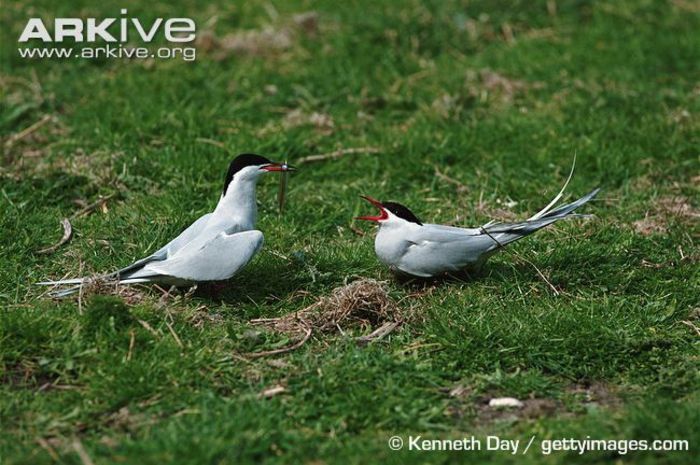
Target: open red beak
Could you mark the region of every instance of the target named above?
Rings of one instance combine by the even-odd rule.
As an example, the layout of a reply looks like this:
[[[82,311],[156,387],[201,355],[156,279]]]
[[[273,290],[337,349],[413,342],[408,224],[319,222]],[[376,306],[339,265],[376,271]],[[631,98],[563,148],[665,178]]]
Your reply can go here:
[[[296,168],[292,166],[285,163],[272,163],[270,164],[262,167],[261,169],[268,171],[294,171],[297,169]]]
[[[388,219],[388,215],[381,202],[371,197],[367,196],[360,196],[364,199],[379,209],[381,215],[375,216],[359,216],[354,219],[361,220],[373,221],[377,222]]]

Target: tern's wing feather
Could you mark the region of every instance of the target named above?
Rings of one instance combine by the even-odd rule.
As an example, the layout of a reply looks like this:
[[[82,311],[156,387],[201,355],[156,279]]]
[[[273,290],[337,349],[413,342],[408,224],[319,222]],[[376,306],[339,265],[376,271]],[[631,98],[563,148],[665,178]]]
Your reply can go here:
[[[147,257],[136,261],[130,265],[119,270],[104,277],[108,278],[113,277],[122,277],[128,273],[138,269],[151,262],[164,260],[173,255],[200,234],[206,227],[209,219],[213,213],[207,213],[195,221],[175,238],[155,252]]]
[[[478,265],[490,251],[494,250],[497,246],[490,238],[483,236],[465,236],[461,239],[445,242],[426,240],[409,246],[406,252],[401,258],[397,268],[402,271],[415,276],[429,277],[448,272],[455,272],[465,268]]]
[[[430,240],[438,242],[443,242],[462,241],[472,236],[477,236],[481,234],[481,230],[476,228],[462,228],[458,227],[434,224],[425,224],[415,232],[415,236],[421,240]]]
[[[206,227],[210,218],[213,213],[207,213],[194,222],[179,235],[174,239],[157,251],[155,254],[166,252],[167,256],[171,256],[200,234]]]
[[[457,271],[478,263],[484,253],[494,248],[496,244],[477,229],[469,229],[429,224],[425,224],[406,239],[411,243],[401,255],[395,266],[401,271],[418,277],[429,277],[444,273]]]
[[[129,276],[129,279],[162,275],[190,281],[215,281],[229,279],[248,263],[261,247],[263,243],[263,233],[257,230],[252,230],[233,234],[220,233],[200,248],[162,261],[148,263],[143,269]]]

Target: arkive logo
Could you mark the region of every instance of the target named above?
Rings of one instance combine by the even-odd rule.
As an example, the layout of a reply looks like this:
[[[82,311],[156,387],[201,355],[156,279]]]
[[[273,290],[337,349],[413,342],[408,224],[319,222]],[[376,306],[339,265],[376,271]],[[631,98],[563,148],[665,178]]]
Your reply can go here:
[[[67,17],[55,18],[50,29],[40,17],[29,18],[17,42],[24,45],[38,41],[45,43],[63,43],[67,41],[87,46],[78,50],[67,48],[18,48],[19,54],[26,58],[97,58],[101,57],[114,58],[173,58],[180,56],[187,61],[194,60],[195,52],[194,47],[182,48],[167,46],[151,51],[144,47],[130,47],[125,45],[139,42],[148,44],[161,37],[170,44],[184,44],[194,41],[196,37],[196,23],[190,18],[183,17],[171,18],[156,18],[152,21],[142,21],[137,18],[127,16],[127,9],[121,9],[121,18],[87,18]],[[102,47],[91,46],[98,42],[107,44]]]
[[[39,39],[45,42],[61,42],[70,37],[77,42],[95,42],[98,37],[107,42],[120,42],[124,43],[131,39],[131,25],[143,42],[148,43],[152,41],[162,26],[165,37],[169,42],[192,42],[195,38],[196,25],[191,18],[171,18],[166,20],[157,17],[150,26],[143,25],[138,18],[105,18],[98,23],[96,18],[55,18],[54,23],[54,36],[52,37],[41,18],[30,18],[20,36],[19,42],[26,42],[31,39]],[[118,40],[109,30],[115,23],[119,25]],[[126,15],[128,10],[122,9],[121,14]]]

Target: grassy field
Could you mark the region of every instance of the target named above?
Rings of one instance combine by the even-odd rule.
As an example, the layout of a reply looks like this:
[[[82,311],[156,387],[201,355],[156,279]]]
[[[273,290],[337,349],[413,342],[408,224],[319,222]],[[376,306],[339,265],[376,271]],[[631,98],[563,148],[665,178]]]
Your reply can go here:
[[[700,171],[700,11],[693,1],[416,1],[162,2],[3,2],[1,15],[0,148],[0,464],[106,463],[403,463],[691,463],[700,445],[698,186]],[[263,179],[257,191],[265,249],[223,289],[167,296],[153,287],[85,294],[80,299],[51,301],[32,282],[113,270],[151,252],[215,205],[228,163],[238,152],[253,151],[294,163],[306,156],[353,148],[372,151],[304,165],[290,179],[287,209],[278,213],[276,178]],[[373,255],[373,228],[351,219],[370,210],[359,194],[403,202],[427,221],[473,226],[497,219],[523,218],[544,206],[562,186],[575,153],[578,167],[569,188],[572,197],[602,186],[601,196],[584,209],[596,218],[562,223],[514,245],[471,279],[418,284],[397,282]],[[198,24],[197,60],[28,60],[17,55],[17,38],[29,17],[116,17],[122,7],[145,22],[157,17],[191,16]],[[296,337],[251,325],[250,319],[283,316],[305,308],[337,288],[362,277],[383,281],[405,322],[383,340],[359,346],[354,338],[375,328],[349,323],[339,331],[316,331],[300,349],[275,357],[251,358],[245,354],[287,346]],[[493,435],[535,443],[525,456],[496,451],[462,452],[391,451],[386,442],[393,435],[438,439]],[[689,452],[569,452],[539,453],[543,439],[587,437],[609,439],[689,439]],[[74,238],[51,254],[36,252],[60,241],[61,221],[101,198],[104,204],[72,219]],[[487,399],[502,396],[521,398],[524,408],[504,411],[488,408]]]

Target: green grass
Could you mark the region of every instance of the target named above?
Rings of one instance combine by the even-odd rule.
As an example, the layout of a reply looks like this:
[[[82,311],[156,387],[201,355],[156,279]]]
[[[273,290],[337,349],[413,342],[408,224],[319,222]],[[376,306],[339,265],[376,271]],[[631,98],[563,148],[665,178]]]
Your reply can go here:
[[[306,2],[189,2],[176,6],[163,2],[12,2],[2,7],[0,121],[3,152],[0,183],[0,464],[30,464],[82,462],[73,445],[78,440],[95,463],[451,463],[691,463],[700,439],[698,316],[697,194],[700,136],[700,16],[693,2],[636,1]],[[254,151],[293,163],[303,156],[350,147],[379,147],[379,155],[348,155],[336,161],[303,165],[290,181],[289,202],[283,216],[276,211],[276,181],[266,178],[259,187],[260,227],[267,237],[264,251],[218,296],[199,293],[162,303],[157,289],[142,288],[129,299],[93,296],[58,302],[44,299],[34,281],[112,270],[150,252],[215,205],[228,162],[237,152]],[[601,185],[601,197],[585,208],[595,219],[563,223],[520,242],[491,260],[482,274],[471,281],[438,282],[419,287],[397,283],[373,255],[372,230],[351,218],[365,209],[358,194],[403,202],[428,221],[473,225],[510,214],[524,217],[545,205],[563,183],[575,153],[578,167],[568,190],[575,196]],[[219,37],[239,29],[288,28],[295,13],[313,10],[320,16],[316,35],[296,32],[288,49],[219,59],[200,50],[196,62],[20,60],[15,44],[28,16],[117,16],[123,6],[144,21],[159,16],[194,17],[201,33],[212,17]],[[388,280],[391,295],[412,318],[385,340],[362,348],[348,335],[317,335],[299,350],[280,357],[284,365],[242,358],[245,352],[271,349],[287,342],[281,335],[251,333],[250,318],[281,316],[303,308],[347,281],[361,276]],[[516,456],[501,452],[391,452],[386,441],[394,434],[432,439],[494,434],[527,442],[529,438],[688,439],[691,452],[559,453]],[[89,203],[112,193],[106,209],[73,220],[74,238],[52,255],[35,253],[60,239],[59,220],[77,211],[76,198]],[[491,413],[482,403],[493,395],[543,400],[550,407],[515,417]],[[333,126],[291,125],[287,115],[294,110],[329,115]],[[53,120],[20,140],[5,143],[46,115]],[[258,393],[280,383],[287,391],[266,400]],[[526,259],[536,265],[559,292],[556,296]],[[462,187],[435,176],[436,166]],[[643,233],[643,219],[657,230]],[[359,238],[350,226],[367,231]]]

